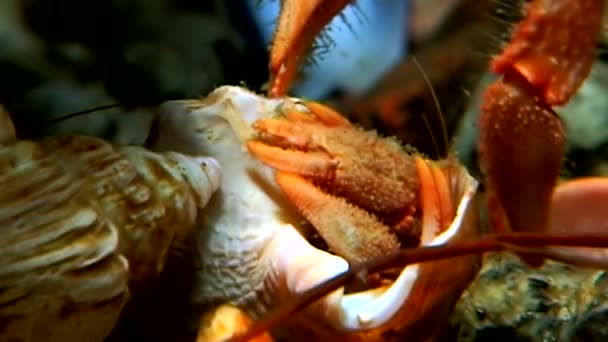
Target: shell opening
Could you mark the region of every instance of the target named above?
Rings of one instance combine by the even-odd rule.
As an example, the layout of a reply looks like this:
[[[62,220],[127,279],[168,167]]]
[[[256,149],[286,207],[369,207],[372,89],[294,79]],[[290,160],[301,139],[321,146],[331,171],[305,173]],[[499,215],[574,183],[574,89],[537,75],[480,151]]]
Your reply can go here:
[[[336,317],[328,317],[331,325],[352,331],[377,328],[391,320],[403,307],[410,294],[419,274],[420,264],[414,264],[404,268],[399,275],[391,284],[367,290],[344,295],[340,304],[341,308],[337,313]],[[464,169],[448,167],[444,171],[449,182],[451,196],[458,204],[454,217],[447,229],[433,237],[427,246],[445,244],[458,234],[465,223],[464,219],[468,211],[475,208],[472,204],[478,185],[477,181],[468,175]],[[457,170],[457,174],[450,173]]]

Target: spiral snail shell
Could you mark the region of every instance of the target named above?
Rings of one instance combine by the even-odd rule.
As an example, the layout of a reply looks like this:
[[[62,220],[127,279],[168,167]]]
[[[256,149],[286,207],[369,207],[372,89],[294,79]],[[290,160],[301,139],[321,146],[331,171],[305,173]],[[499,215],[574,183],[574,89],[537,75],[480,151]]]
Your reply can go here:
[[[4,129],[0,146],[0,274],[0,341],[101,341],[111,332],[130,294],[143,286],[162,270],[170,248],[192,228],[199,209],[204,208],[221,182],[221,168],[213,158],[189,156],[174,152],[156,153],[140,147],[119,147],[94,137],[72,135],[46,138],[40,141],[23,141],[15,138],[10,119],[4,114]]]

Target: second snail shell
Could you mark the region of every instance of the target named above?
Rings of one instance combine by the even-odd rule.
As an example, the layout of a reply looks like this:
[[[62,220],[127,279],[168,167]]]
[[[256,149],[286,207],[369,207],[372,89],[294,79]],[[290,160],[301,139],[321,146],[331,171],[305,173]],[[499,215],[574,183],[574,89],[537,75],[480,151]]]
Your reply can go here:
[[[40,141],[17,140],[10,131],[11,125],[4,125],[7,131],[0,146],[0,266],[0,341],[45,341],[60,342],[101,341],[111,332],[131,294],[148,285],[163,268],[171,247],[191,231],[197,215],[217,189],[221,180],[221,167],[213,158],[193,157],[174,152],[156,153],[140,147],[118,147],[98,138],[74,135],[48,138]]]

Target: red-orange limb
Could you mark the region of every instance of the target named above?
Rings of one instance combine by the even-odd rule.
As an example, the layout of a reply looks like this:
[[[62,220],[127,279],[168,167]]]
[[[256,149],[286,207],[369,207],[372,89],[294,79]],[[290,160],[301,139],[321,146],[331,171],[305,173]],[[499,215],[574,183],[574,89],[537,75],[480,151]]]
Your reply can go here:
[[[480,156],[484,170],[494,228],[500,232],[511,231],[533,231],[546,230],[551,196],[558,177],[565,145],[565,134],[563,125],[559,117],[534,94],[533,89],[514,79],[497,82],[489,86],[485,94],[485,102],[482,107],[483,113],[480,123]]]
[[[521,75],[540,92],[541,96],[548,105],[561,105],[566,103],[577,90],[589,74],[595,58],[595,49],[602,25],[604,0],[535,0],[524,5],[525,19],[515,26],[510,44],[492,61],[491,70],[499,74],[507,74],[516,73]]]
[[[525,5],[525,19],[515,26],[511,43],[492,63],[491,67],[493,71],[503,75],[503,79],[494,83],[486,90],[480,123],[479,152],[488,190],[488,207],[493,226],[498,232],[515,231],[547,231],[551,197],[558,177],[566,140],[563,124],[551,107],[568,101],[588,75],[595,57],[595,44],[601,28],[603,8],[603,0],[556,0],[552,1],[536,0]],[[530,260],[529,263],[538,265],[542,260]]]
[[[297,73],[298,68],[317,36],[325,26],[353,0],[281,0],[281,10],[270,53],[270,65],[271,85],[269,91],[269,96],[277,97],[285,95],[289,89]]]

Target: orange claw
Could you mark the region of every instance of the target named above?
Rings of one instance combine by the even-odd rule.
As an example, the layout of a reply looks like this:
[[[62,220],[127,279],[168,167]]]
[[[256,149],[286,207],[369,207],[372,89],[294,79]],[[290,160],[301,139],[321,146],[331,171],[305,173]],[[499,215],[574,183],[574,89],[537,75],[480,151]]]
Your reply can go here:
[[[374,133],[361,130],[331,109],[316,103],[308,103],[307,111],[300,108],[282,108],[284,116],[256,121],[254,127],[258,133],[257,139],[248,142],[249,151],[260,160],[279,171],[276,175],[277,183],[290,200],[317,230],[330,249],[352,263],[361,262],[384,254],[388,251],[400,248],[400,242],[383,219],[387,216],[396,217],[405,229],[409,221],[419,205],[419,183],[420,163],[392,139],[380,138]],[[434,187],[436,178],[428,168],[422,168],[426,171],[426,187]],[[428,234],[434,235],[445,228],[440,221]],[[440,219],[443,212],[438,212],[431,220],[426,219],[428,225]],[[437,201],[427,196],[427,205],[435,205]]]
[[[416,202],[416,193],[418,185],[414,158],[403,150],[400,144],[394,139],[378,137],[375,132],[365,131],[353,126],[345,119],[340,122],[334,117],[335,113],[320,105],[312,105],[307,108],[312,111],[322,108],[321,112],[299,112],[296,116],[291,109],[282,117],[259,120],[253,124],[258,133],[258,139],[248,142],[248,148],[252,154],[267,164],[279,170],[299,174],[316,182],[336,195],[350,199],[352,203],[371,212],[385,214],[413,207]]]
[[[595,45],[601,26],[604,0],[535,0],[525,5],[525,19],[515,27],[511,43],[492,63],[492,70],[503,75],[503,79],[491,84],[486,91],[480,119],[480,134],[479,145],[480,159],[488,189],[488,207],[494,228],[503,233],[510,231],[548,231],[551,198],[559,173],[566,140],[563,124],[551,107],[568,101],[588,75],[595,57]],[[525,258],[531,265],[539,265],[543,260]]]
[[[353,0],[281,0],[281,10],[270,53],[270,65],[271,85],[269,91],[270,96],[277,97],[285,95],[294,79],[302,59],[318,34],[326,25]]]
[[[371,258],[384,255],[388,251],[397,250],[400,246],[396,236],[391,233],[388,227],[384,225],[375,217],[340,198],[327,194],[299,175],[285,172],[277,172],[276,180],[284,192],[306,218],[310,222],[315,226],[320,235],[328,245],[332,251],[343,257],[351,263],[363,262]],[[349,215],[339,215],[335,213],[343,213]]]

